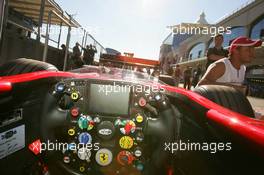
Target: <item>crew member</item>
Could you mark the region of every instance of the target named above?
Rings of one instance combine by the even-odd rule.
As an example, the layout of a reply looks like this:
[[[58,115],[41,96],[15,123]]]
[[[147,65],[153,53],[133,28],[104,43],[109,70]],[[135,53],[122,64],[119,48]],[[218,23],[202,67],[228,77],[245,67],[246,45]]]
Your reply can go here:
[[[213,48],[209,48],[208,52],[207,53],[207,61],[206,68],[208,68],[208,66],[216,61],[225,57],[228,57],[228,50],[224,49],[223,48],[222,46],[224,38],[223,35],[219,34],[214,37],[214,42],[215,46]]]

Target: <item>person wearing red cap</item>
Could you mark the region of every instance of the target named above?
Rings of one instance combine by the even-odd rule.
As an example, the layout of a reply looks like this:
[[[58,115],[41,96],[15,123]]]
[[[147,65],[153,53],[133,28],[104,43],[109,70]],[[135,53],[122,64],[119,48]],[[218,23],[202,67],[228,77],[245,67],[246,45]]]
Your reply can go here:
[[[225,58],[223,58],[211,64],[208,68],[206,72],[200,81],[197,86],[208,84],[225,85],[234,87],[240,90],[245,90],[245,87],[242,85],[244,80],[246,68],[245,65],[246,63],[250,63],[255,56],[255,51],[254,47],[256,47],[261,46],[262,42],[261,40],[252,40],[246,37],[239,37],[232,41],[230,48],[229,49],[229,56]]]

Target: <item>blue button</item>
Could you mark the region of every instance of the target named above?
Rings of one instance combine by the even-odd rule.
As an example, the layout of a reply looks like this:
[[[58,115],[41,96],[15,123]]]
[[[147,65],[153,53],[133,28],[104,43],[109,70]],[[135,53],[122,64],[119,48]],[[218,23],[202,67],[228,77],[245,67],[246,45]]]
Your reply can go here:
[[[61,83],[59,83],[58,85],[57,83],[56,90],[58,92],[63,92],[65,89],[65,84]]]
[[[91,135],[89,133],[85,132],[83,133],[81,133],[78,138],[79,142],[80,143],[84,144],[91,143],[92,139]]]

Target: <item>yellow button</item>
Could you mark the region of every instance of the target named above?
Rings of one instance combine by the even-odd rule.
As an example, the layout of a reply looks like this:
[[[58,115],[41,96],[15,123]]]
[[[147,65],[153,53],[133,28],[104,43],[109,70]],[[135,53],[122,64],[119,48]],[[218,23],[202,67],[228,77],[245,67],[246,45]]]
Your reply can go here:
[[[138,123],[144,122],[143,121],[143,116],[139,115],[137,115],[136,120]]]
[[[71,95],[71,99],[74,100],[78,100],[79,96],[80,95],[76,92],[73,92]]]
[[[129,149],[133,146],[134,142],[132,138],[129,136],[124,136],[120,138],[119,143],[121,148],[124,149]]]
[[[73,129],[69,129],[68,132],[69,135],[71,136],[75,135],[75,130]]]
[[[94,126],[95,125],[88,125],[87,131],[88,130],[92,130]]]
[[[84,172],[85,171],[85,167],[83,166],[82,166],[79,168],[80,172]]]

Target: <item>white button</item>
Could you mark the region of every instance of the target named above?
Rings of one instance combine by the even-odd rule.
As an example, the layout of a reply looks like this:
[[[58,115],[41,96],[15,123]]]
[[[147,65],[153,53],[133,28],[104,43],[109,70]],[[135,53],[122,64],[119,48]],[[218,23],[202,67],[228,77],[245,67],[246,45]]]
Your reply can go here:
[[[85,148],[80,148],[78,151],[78,155],[79,159],[84,160],[85,160],[89,161],[91,156],[91,151]]]

